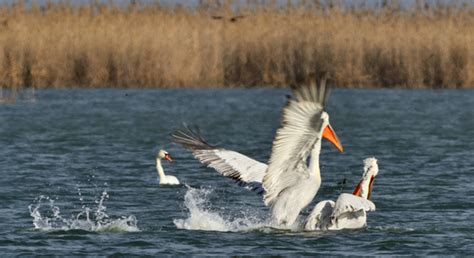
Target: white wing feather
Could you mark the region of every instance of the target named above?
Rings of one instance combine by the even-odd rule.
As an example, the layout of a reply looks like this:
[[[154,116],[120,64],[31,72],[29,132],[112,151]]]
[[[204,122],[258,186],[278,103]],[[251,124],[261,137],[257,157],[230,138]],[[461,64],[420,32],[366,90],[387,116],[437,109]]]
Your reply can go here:
[[[275,202],[279,195],[287,189],[298,184],[301,180],[309,177],[306,161],[309,155],[311,150],[318,139],[318,133],[322,128],[322,121],[321,116],[327,93],[326,90],[325,80],[323,80],[318,88],[315,83],[310,84],[309,87],[301,87],[293,91],[293,96],[283,110],[282,127],[277,130],[273,145],[268,168],[263,179],[263,186],[265,190],[264,201],[266,205],[271,205]]]
[[[179,130],[174,133],[172,137],[174,142],[178,143],[191,150],[195,158],[199,160],[203,164],[216,170],[220,174],[235,180],[242,186],[250,186],[254,190],[258,190],[263,192],[261,185],[267,166],[266,164],[255,160],[237,152],[215,147],[210,145],[201,137],[198,129],[193,130],[187,127],[186,130]]]
[[[196,158],[202,163],[214,169],[223,176],[229,177],[239,181],[248,183],[253,182],[261,183],[266,169],[267,169],[267,165],[257,161],[237,152],[224,149],[213,149],[209,150],[194,150],[193,153]]]
[[[306,219],[304,227],[304,229],[309,231],[314,230],[324,230],[327,228],[331,221],[330,222],[330,217],[332,213],[335,206],[335,205],[334,201],[330,200],[326,200],[318,203],[316,205],[311,213]]]
[[[357,212],[363,210],[367,212],[371,211],[375,211],[376,208],[373,202],[364,198],[347,193],[343,193],[337,198],[335,206],[331,218],[336,218],[340,217],[344,213],[350,213]]]

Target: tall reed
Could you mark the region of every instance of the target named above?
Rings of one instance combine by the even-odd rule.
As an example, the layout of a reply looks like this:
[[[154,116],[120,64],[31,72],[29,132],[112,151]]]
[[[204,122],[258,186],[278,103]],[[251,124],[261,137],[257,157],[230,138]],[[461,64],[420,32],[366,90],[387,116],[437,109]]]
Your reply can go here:
[[[0,7],[0,86],[6,88],[31,87],[181,87],[270,86],[281,87],[304,80],[308,74],[329,72],[334,85],[349,87],[422,87],[453,88],[474,87],[474,7],[466,4],[462,7],[445,6],[400,8],[394,0],[379,8],[346,8],[336,5],[319,6],[318,1],[308,3],[303,0],[300,6],[276,7],[273,2],[262,4],[252,3],[232,9],[230,4],[218,5],[203,4],[193,9],[163,7],[158,4],[120,6],[95,4],[76,6],[65,3],[26,6],[21,4]]]

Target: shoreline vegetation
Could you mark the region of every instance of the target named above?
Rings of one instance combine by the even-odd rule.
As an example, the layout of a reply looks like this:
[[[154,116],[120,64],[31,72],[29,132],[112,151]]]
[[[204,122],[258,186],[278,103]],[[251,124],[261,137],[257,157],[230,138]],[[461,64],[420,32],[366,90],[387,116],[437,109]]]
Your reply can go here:
[[[339,87],[474,88],[474,5],[461,1],[456,5],[441,5],[429,6],[418,0],[414,6],[404,7],[397,0],[385,1],[382,7],[350,7],[334,4],[338,1],[315,1],[301,1],[298,5],[276,6],[275,1],[249,1],[243,6],[227,1],[219,4],[204,1],[196,7],[163,7],[159,3],[145,4],[135,1],[128,5],[100,4],[73,5],[67,2],[22,5],[4,5],[0,7],[0,89],[9,91],[26,88],[67,87],[148,87],[152,88],[262,86],[283,87],[303,81],[308,75],[329,72],[332,84]]]

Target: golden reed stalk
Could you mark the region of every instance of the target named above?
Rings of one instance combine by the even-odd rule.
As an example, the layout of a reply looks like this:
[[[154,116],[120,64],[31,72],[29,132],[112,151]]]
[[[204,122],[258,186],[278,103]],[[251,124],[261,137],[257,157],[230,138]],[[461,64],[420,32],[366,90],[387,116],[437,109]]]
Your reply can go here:
[[[175,87],[284,86],[304,80],[308,74],[329,72],[334,85],[349,87],[409,87],[466,88],[474,86],[474,7],[466,4],[462,7],[412,7],[405,11],[392,5],[397,1],[389,1],[387,6],[375,9],[365,8],[346,9],[336,6],[320,7],[317,0],[311,3],[302,1],[305,6],[291,6],[276,8],[272,3],[261,5],[253,3],[233,11],[228,4],[217,6],[201,5],[194,9],[179,8],[175,9],[163,8],[159,4],[122,6],[100,5],[75,6],[65,3],[26,6],[21,4],[0,7],[0,86],[4,88],[31,87]]]

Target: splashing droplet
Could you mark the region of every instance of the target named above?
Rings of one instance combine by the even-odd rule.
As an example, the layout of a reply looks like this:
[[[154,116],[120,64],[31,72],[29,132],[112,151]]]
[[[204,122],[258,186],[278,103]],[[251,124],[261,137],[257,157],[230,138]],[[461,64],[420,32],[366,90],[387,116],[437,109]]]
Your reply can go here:
[[[241,218],[226,218],[221,214],[219,212],[213,211],[208,201],[209,197],[213,190],[208,189],[196,189],[188,186],[188,190],[185,195],[185,201],[184,203],[189,212],[187,219],[175,219],[174,222],[177,228],[191,230],[225,231],[248,231],[258,229],[264,227],[267,223],[256,215],[252,215],[243,213]]]
[[[138,221],[134,215],[126,216],[121,216],[115,219],[109,217],[109,216],[106,212],[107,208],[105,203],[109,196],[107,192],[103,191],[98,201],[96,199],[97,207],[91,209],[85,205],[82,205],[81,211],[77,214],[68,219],[61,216],[61,212],[59,207],[55,206],[54,200],[46,196],[42,195],[35,199],[35,203],[28,206],[30,214],[33,219],[33,224],[35,229],[44,231],[71,230],[81,230],[97,232],[136,232],[140,231],[137,225]],[[82,197],[78,199],[83,203],[83,198]]]

